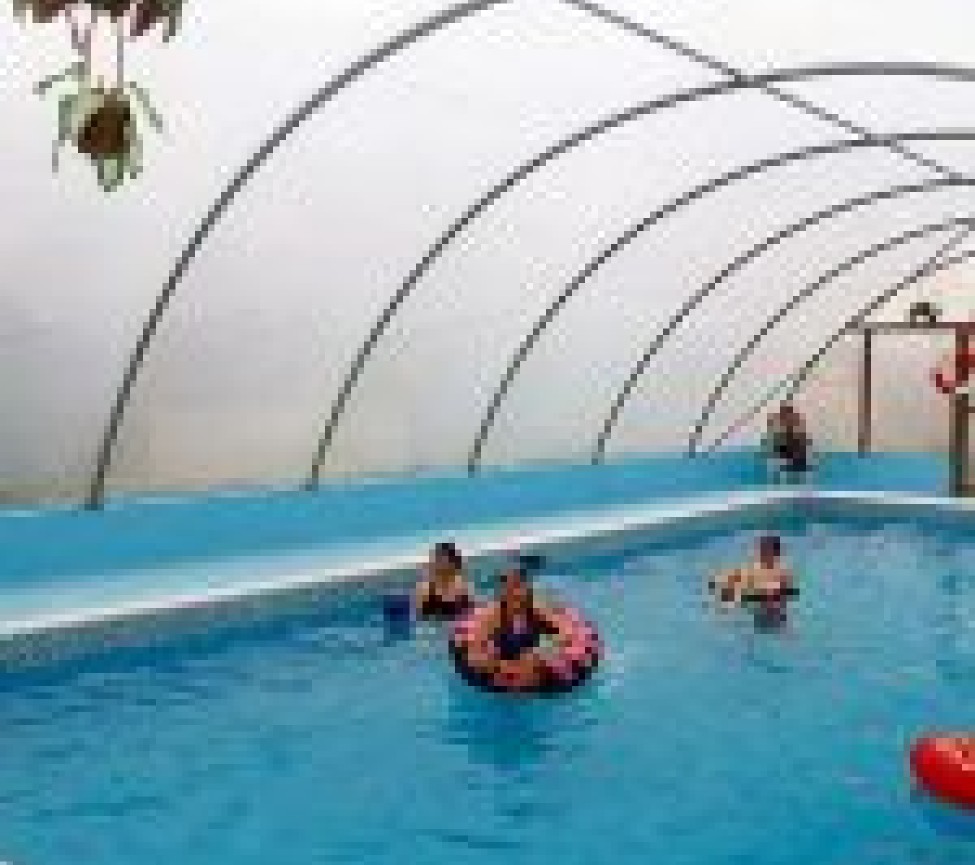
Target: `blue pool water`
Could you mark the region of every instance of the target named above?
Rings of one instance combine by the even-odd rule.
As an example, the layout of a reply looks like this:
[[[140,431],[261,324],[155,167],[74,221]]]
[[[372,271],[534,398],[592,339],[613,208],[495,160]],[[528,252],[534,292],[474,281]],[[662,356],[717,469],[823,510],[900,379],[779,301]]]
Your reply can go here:
[[[415,865],[703,863],[908,865],[974,861],[975,828],[912,795],[904,756],[911,737],[929,729],[975,729],[975,539],[905,523],[793,522],[781,526],[803,589],[785,633],[757,633],[745,617],[717,614],[705,607],[700,589],[704,574],[744,557],[754,533],[706,533],[563,561],[554,556],[541,580],[548,590],[581,606],[600,624],[610,654],[591,684],[561,699],[525,700],[477,692],[456,680],[446,658],[441,630],[424,626],[410,639],[394,639],[383,628],[380,599],[365,590],[351,592],[312,620],[142,652],[128,650],[6,678],[0,712],[0,858],[16,865],[214,865],[290,865],[408,863]]]

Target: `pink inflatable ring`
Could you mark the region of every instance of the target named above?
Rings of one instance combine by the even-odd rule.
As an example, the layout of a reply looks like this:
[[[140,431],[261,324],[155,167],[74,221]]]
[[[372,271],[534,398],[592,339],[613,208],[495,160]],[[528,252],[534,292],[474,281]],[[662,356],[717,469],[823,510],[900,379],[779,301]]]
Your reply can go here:
[[[595,628],[575,610],[566,607],[549,610],[554,622],[554,632],[549,635],[551,647],[534,651],[531,663],[512,662],[501,664],[493,663],[490,645],[489,620],[492,605],[482,605],[475,608],[455,623],[449,641],[451,656],[461,676],[472,685],[491,691],[526,693],[561,693],[580,685],[590,677],[597,667],[602,655],[602,646]]]

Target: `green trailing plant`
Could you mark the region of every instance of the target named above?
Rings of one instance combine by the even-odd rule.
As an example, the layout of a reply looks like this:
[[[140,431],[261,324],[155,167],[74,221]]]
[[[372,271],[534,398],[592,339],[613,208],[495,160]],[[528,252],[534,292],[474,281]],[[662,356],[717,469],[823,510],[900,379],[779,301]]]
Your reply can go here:
[[[110,192],[119,187],[127,179],[135,179],[143,170],[143,143],[140,126],[142,118],[159,133],[164,130],[163,122],[144,90],[132,81],[119,88],[93,84],[74,67],[40,83],[36,89],[42,96],[59,84],[69,84],[70,90],[58,98],[58,133],[53,152],[53,168],[58,169],[61,150],[70,142],[94,164],[99,183],[105,191]]]
[[[57,94],[57,134],[53,151],[53,169],[58,170],[61,153],[69,143],[94,164],[99,184],[107,193],[115,190],[127,180],[137,177],[143,170],[143,124],[161,133],[164,129],[162,119],[144,89],[134,82],[124,80],[124,46],[126,38],[137,39],[160,24],[165,26],[163,40],[169,40],[180,24],[184,0],[14,0],[15,13],[22,19],[46,24],[64,16],[70,26],[72,44],[80,59],[63,70],[39,82],[34,89],[38,95]],[[100,75],[96,80],[92,74],[91,52],[92,34],[102,19],[107,17],[115,29],[117,39],[115,83],[109,86]],[[88,9],[88,24],[83,30],[79,25],[77,16],[82,9]]]

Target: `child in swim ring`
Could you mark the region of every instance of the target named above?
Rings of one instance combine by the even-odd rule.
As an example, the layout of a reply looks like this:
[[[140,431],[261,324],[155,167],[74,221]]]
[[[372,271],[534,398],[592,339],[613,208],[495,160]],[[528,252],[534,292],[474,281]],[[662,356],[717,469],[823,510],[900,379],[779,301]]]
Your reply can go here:
[[[511,568],[502,575],[496,601],[492,603],[481,638],[468,655],[472,664],[483,672],[527,687],[540,680],[545,673],[544,660],[539,651],[547,639],[559,632],[551,611],[536,601],[525,569],[519,565]]]

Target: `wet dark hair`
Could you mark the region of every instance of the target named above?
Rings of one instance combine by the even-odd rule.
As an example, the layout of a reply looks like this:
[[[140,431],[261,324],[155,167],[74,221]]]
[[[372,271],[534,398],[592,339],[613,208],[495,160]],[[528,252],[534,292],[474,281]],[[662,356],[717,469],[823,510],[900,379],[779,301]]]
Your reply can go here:
[[[524,553],[519,555],[517,565],[526,579],[540,570],[545,567],[545,558],[541,554],[533,553]]]
[[[504,567],[499,575],[499,579],[503,579],[505,575],[513,573],[517,574],[526,582],[530,582],[535,575],[545,567],[545,557],[536,553],[523,553],[519,552],[508,555]]]
[[[504,623],[511,620],[511,609],[504,587],[505,579],[508,574],[518,574],[525,588],[526,596],[526,607],[529,611],[535,609],[535,598],[532,584],[526,569],[518,563],[514,563],[499,575],[499,592],[498,601],[501,619]]]
[[[758,546],[760,551],[768,553],[776,557],[781,556],[781,541],[780,536],[769,534],[758,537]]]
[[[434,555],[445,558],[456,570],[460,570],[463,566],[463,558],[456,545],[452,542],[439,542],[434,547]]]

